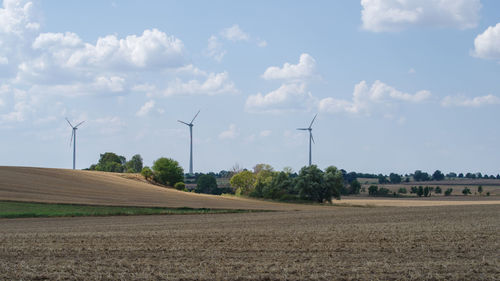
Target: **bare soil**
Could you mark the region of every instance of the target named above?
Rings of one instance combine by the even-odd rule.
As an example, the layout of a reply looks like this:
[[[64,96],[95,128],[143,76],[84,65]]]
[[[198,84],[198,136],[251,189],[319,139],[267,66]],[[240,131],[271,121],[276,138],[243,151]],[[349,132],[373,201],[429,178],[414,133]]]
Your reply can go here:
[[[390,207],[370,208],[339,207],[310,211],[296,211],[238,214],[163,216],[103,217],[0,220],[0,280],[239,280],[497,280],[500,275],[499,237],[500,229],[500,205],[477,205],[470,206],[413,207],[405,208]]]

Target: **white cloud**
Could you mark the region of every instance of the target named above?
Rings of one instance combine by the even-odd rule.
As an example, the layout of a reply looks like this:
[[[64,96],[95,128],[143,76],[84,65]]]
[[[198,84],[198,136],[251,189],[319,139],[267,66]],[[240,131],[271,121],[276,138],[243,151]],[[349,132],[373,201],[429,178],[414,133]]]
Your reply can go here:
[[[260,132],[259,135],[261,137],[267,137],[271,135],[272,133],[272,131],[270,130],[264,130]]]
[[[404,29],[410,26],[423,26],[453,28],[464,29],[476,27],[478,23],[481,6],[480,0],[379,0],[361,0],[361,4],[363,8],[361,13],[362,17],[362,25],[365,30],[377,32],[392,31],[396,31]]]
[[[93,124],[90,126],[96,126],[99,128],[99,132],[103,135],[113,135],[120,131],[124,128],[126,124],[119,117],[115,116],[107,116],[109,117],[104,117],[93,119],[95,120],[90,120],[89,124]],[[85,118],[79,118],[82,119],[87,119]]]
[[[110,69],[120,67],[142,68],[163,67],[177,67],[182,65],[184,48],[182,41],[156,29],[145,30],[141,36],[130,35],[122,39],[117,38],[114,34],[98,38],[95,45],[83,42],[76,34],[68,32],[64,34],[60,33],[44,33],[39,35],[33,44],[33,49],[38,50],[46,51],[46,55],[54,59],[57,64],[62,67],[94,67]]]
[[[245,104],[245,109],[249,112],[280,113],[308,109],[315,101],[310,92],[306,92],[306,87],[305,83],[287,83],[281,85],[279,88],[264,95],[260,93],[248,97]]]
[[[474,41],[474,48],[473,55],[480,58],[498,60],[500,63],[500,23],[497,23],[496,26],[492,26],[488,27],[485,31],[477,36]]]
[[[154,108],[155,104],[155,101],[153,100],[149,100],[151,101],[147,101],[139,110],[135,115],[141,117],[147,115],[150,111],[150,110]]]
[[[229,127],[229,129],[224,131],[219,134],[219,139],[232,139],[236,138],[239,134],[238,130],[237,129],[235,124],[230,124]]]
[[[365,80],[355,85],[352,100],[346,100],[330,97],[320,100],[319,107],[320,112],[337,113],[343,112],[353,114],[361,114],[370,115],[374,108],[378,106],[391,107],[395,101],[399,101],[415,103],[419,103],[425,101],[431,96],[430,92],[425,90],[412,94],[401,92],[392,87],[377,80],[369,87]]]
[[[208,40],[208,45],[205,54],[220,63],[227,52],[227,51],[224,47],[225,43],[229,41],[233,42],[237,42],[241,41],[250,42],[255,44],[259,47],[263,47],[267,46],[267,42],[258,38],[252,38],[249,34],[245,32],[240,28],[238,24],[234,24],[232,27],[225,28],[218,33],[218,35],[211,35]]]
[[[213,95],[231,93],[237,93],[238,91],[235,86],[233,82],[229,78],[228,72],[222,72],[220,73],[210,73],[207,77],[205,81],[201,82],[198,80],[191,80],[187,82],[184,82],[179,79],[176,80],[168,86],[168,88],[162,93],[166,96],[175,95]]]
[[[221,36],[224,38],[228,40],[235,41],[248,41],[250,38],[250,36],[242,30],[239,26],[239,25],[236,24],[228,28],[223,29],[221,32]]]
[[[472,98],[468,98],[464,96],[447,96],[442,100],[441,105],[445,107],[450,107],[454,106],[463,107],[479,107],[489,105],[496,105],[500,104],[500,97],[495,96],[490,94],[490,95],[476,97]]]
[[[7,57],[1,56],[0,57],[0,65],[4,65],[8,64],[9,61]]]
[[[211,57],[217,61],[220,62],[226,53],[226,52],[227,51],[222,49],[222,44],[216,36],[212,35],[208,40],[208,44],[207,51],[209,57]]]
[[[417,71],[413,68],[410,68],[408,72],[408,74],[415,74],[416,72]]]
[[[31,32],[35,31],[39,29],[40,25],[35,18],[34,11],[34,6],[33,2],[29,1],[13,0],[3,0],[3,8],[0,8],[0,33],[9,34],[13,34],[17,36],[21,37],[27,32]]]
[[[314,74],[316,63],[315,59],[307,53],[303,53],[300,57],[298,64],[285,63],[282,68],[274,66],[267,68],[262,77],[267,80],[278,79],[290,80],[299,79],[303,79],[311,76]]]

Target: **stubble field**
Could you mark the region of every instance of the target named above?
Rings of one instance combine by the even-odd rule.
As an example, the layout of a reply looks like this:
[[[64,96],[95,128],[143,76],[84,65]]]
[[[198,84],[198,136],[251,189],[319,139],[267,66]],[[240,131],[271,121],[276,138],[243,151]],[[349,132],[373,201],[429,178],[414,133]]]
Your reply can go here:
[[[499,247],[500,205],[476,205],[471,206],[413,207],[404,208],[390,207],[363,208],[349,207],[333,207],[321,210],[236,214],[164,216],[102,217],[0,220],[0,280],[64,280],[68,279],[81,280],[99,279],[106,280],[319,280],[496,280],[500,274]]]

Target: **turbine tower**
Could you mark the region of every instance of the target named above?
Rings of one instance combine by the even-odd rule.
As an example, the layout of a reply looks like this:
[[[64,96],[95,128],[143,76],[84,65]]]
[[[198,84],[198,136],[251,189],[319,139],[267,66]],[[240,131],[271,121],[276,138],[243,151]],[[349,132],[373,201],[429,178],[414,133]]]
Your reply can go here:
[[[189,126],[190,132],[190,157],[189,170],[189,174],[192,175],[193,173],[193,145],[192,134],[193,122],[200,112],[200,109],[193,118],[190,123],[186,123],[186,122],[179,120],[177,121],[179,122],[188,126]]]
[[[317,113],[312,120],[308,128],[299,128],[296,130],[305,130],[309,131],[309,166],[311,166],[312,162],[312,146],[311,142],[314,143],[314,139],[312,133],[312,127],[313,123],[315,120],[317,116]]]
[[[86,121],[83,121],[79,123],[75,126],[72,125],[70,121],[66,118],[66,120],[68,123],[72,128],[72,133],[70,141],[70,148],[71,146],[71,142],[73,142],[73,170],[75,170],[76,151],[76,131],[78,127],[79,126],[85,122]]]

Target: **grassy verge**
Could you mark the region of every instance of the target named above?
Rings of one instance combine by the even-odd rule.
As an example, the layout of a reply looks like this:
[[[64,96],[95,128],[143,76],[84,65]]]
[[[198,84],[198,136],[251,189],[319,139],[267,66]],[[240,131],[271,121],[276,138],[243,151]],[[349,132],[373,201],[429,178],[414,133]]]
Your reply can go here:
[[[230,209],[223,209],[189,208],[185,207],[179,208],[153,207],[139,207],[117,206],[80,205],[72,204],[61,204],[41,203],[6,201],[0,201],[0,218],[17,218],[40,217],[64,217],[87,216],[106,216],[129,215],[159,215],[194,214],[205,214],[234,213],[258,212],[254,210]]]

